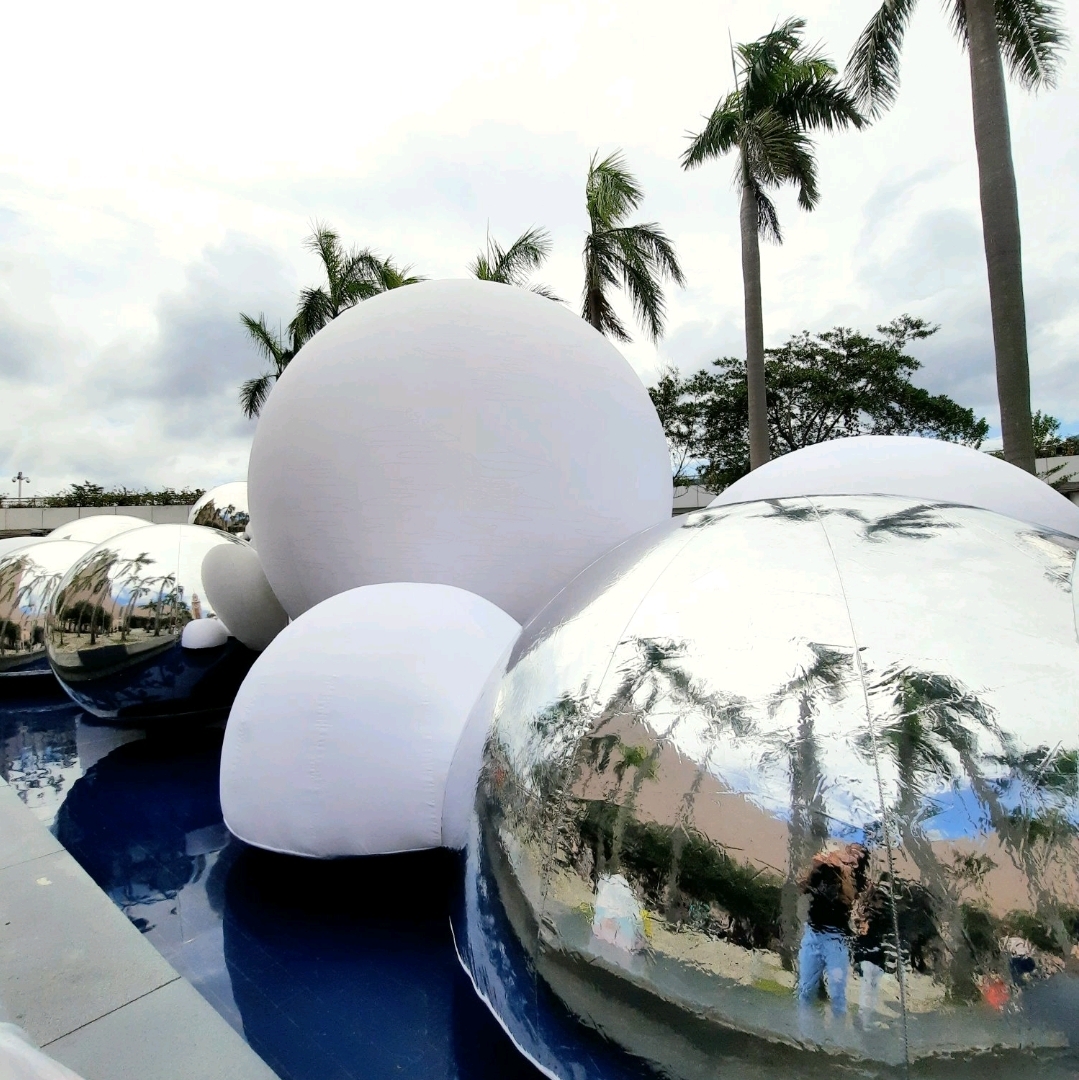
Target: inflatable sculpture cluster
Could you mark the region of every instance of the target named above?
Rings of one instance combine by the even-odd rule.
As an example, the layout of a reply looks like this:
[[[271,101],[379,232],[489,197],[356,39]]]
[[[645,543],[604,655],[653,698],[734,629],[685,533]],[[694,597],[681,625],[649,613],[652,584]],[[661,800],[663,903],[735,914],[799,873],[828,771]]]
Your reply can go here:
[[[381,295],[341,315],[300,351],[271,394],[254,437],[245,507],[196,507],[210,525],[143,528],[86,548],[52,590],[48,618],[28,630],[74,697],[102,715],[144,717],[157,700],[220,701],[238,687],[225,732],[220,781],[224,818],[236,837],[263,848],[323,859],[447,846],[462,851],[463,889],[453,928],[460,958],[476,989],[520,1048],[548,1075],[566,1078],[764,1076],[1075,1076],[1079,1043],[1079,510],[1041,481],[980,452],[924,439],[842,439],[780,458],[730,487],[706,510],[672,519],[668,447],[646,391],[620,354],[578,317],[524,291],[482,282],[430,282]],[[154,658],[143,680],[123,676],[137,648]],[[44,550],[75,538],[23,549],[47,573]],[[86,641],[97,607],[99,651]],[[91,583],[113,582],[99,605]]]

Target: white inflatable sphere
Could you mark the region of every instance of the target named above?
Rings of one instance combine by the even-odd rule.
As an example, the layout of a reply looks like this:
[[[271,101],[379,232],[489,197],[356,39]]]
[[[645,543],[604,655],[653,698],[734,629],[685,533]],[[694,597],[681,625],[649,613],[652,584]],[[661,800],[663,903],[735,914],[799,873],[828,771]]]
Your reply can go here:
[[[207,595],[219,617],[242,644],[255,651],[262,651],[288,623],[288,617],[270,588],[255,550],[246,544],[215,547],[207,552],[202,569],[203,580]]]
[[[365,855],[440,847],[444,788],[454,751],[473,705],[492,669],[520,633],[518,623],[485,599],[456,588],[437,584],[391,583],[349,590],[317,605],[281,632],[255,662],[234,702],[226,730],[221,759],[221,802],[225,822],[233,834],[249,844],[274,851],[317,857]]]
[[[249,497],[262,564],[276,596],[293,618],[325,598],[357,586],[392,581],[421,581],[454,585],[485,597],[522,622],[583,567],[625,538],[671,516],[672,486],[668,450],[659,420],[643,384],[616,348],[571,311],[525,290],[473,280],[424,282],[382,294],[340,315],[302,349],[276,385],[259,420],[249,463]]]
[[[12,551],[20,551],[25,548],[49,539],[51,537],[39,536],[14,536],[12,537],[0,538],[0,559]]]
[[[973,506],[1079,537],[1079,508],[1039,478],[986,453],[940,440],[907,436],[857,436],[816,444],[777,458],[735,482],[709,504],[709,508],[758,500],[814,495],[856,495],[883,494]]]
[[[150,521],[125,515],[99,514],[73,520],[51,531],[48,538],[52,540],[76,540],[96,545],[133,529],[150,526]]]

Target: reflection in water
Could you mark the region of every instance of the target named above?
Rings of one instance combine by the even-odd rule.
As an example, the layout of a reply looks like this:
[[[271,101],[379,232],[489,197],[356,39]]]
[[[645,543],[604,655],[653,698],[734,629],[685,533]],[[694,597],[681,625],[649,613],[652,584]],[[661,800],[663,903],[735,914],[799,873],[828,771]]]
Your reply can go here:
[[[0,711],[0,776],[11,785],[34,815],[46,825],[52,824],[58,808],[81,773],[76,746],[76,722],[81,710],[69,703],[24,701]]]
[[[455,960],[448,925],[448,897],[455,892],[453,861],[438,851],[393,859],[317,862],[250,851],[229,838],[221,819],[217,790],[221,730],[212,726],[165,739],[92,725],[67,701],[57,705],[10,704],[0,711],[1,769],[21,793],[33,795],[31,770],[18,768],[30,744],[41,762],[65,761],[75,777],[82,773],[78,753],[91,763],[82,778],[55,785],[62,803],[55,827],[60,839],[151,942],[273,1066],[284,1080],[391,1080],[539,1080],[472,993]]]
[[[471,974],[524,1049],[559,1076],[604,1076],[562,1043],[538,1002],[552,992],[585,1023],[674,1076],[712,1076],[721,1061],[730,1076],[821,1076],[850,1067],[860,1075],[983,1074],[990,1057],[1013,1075],[1073,1076],[1079,1060],[1067,1008],[1079,1005],[1079,654],[1071,584],[1079,541],[978,510],[883,497],[834,498],[743,504],[688,516],[629,557],[620,551],[592,566],[523,631],[500,694],[481,781],[458,941]],[[507,965],[514,952],[499,927],[515,939],[524,969]],[[495,896],[505,924],[489,916]]]

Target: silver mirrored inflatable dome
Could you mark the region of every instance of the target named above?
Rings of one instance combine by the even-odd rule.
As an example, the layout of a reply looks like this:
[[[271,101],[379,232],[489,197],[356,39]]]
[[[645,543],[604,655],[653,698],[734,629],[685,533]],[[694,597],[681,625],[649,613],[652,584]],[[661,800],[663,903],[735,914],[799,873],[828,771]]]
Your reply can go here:
[[[501,685],[479,785],[454,939],[472,982],[520,1047],[549,1074],[574,1080],[659,1074],[672,1077],[1076,1076],[1079,1072],[1079,674],[1075,566],[1079,540],[972,508],[871,496],[796,498],[729,506],[688,516],[644,534],[590,566],[523,630]]]
[[[191,648],[184,646],[184,628],[193,621],[216,618],[202,581],[202,559],[215,545],[243,543],[223,532],[191,525],[155,525],[126,532],[90,549],[66,573],[53,594],[47,619],[47,649],[50,666],[69,696],[90,713],[102,718],[141,725],[150,721],[227,709],[256,655],[231,637],[213,647]]]
[[[18,671],[40,670],[47,674],[48,664],[46,653],[46,616],[51,598],[62,577],[75,561],[91,549],[92,544],[67,540],[38,542],[31,540],[25,547],[15,549],[0,558],[0,674]]]
[[[189,524],[213,528],[235,535],[248,536],[250,520],[246,481],[238,481],[220,485],[207,491],[192,507],[189,513]]]

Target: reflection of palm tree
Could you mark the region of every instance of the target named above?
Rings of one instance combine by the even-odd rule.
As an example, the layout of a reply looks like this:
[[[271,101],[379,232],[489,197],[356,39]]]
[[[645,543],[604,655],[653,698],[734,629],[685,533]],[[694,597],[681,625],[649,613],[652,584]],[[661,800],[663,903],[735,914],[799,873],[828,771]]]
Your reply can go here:
[[[0,620],[0,654],[3,654],[5,641],[10,640],[14,651],[18,650],[18,625],[9,618],[19,603],[18,596],[22,576],[29,564],[28,556],[21,556],[8,563],[0,577],[0,604],[7,607],[8,615]]]
[[[129,593],[129,599],[121,621],[121,641],[125,641],[130,629],[130,622],[134,608],[139,598],[147,592],[141,573],[144,568],[156,562],[147,552],[142,552],[137,555],[122,561],[120,578],[121,588],[126,588]]]
[[[89,643],[92,647],[97,641],[97,616],[99,611],[103,617],[107,614],[100,602],[94,602],[108,587],[111,571],[118,559],[118,555],[115,551],[105,548],[93,555],[73,576],[64,592],[64,597],[84,591],[90,593]],[[57,608],[60,609],[62,598],[58,598]]]
[[[680,661],[686,654],[686,644],[677,641],[645,638],[630,638],[620,644],[632,651],[629,659],[621,664],[619,683],[601,711],[595,728],[597,732],[613,720],[628,715],[633,725],[642,724],[653,730],[652,748],[646,752],[644,747],[625,746],[615,770],[621,770],[617,786],[611,797],[619,806],[614,820],[609,870],[618,871],[626,825],[634,815],[638,798],[645,781],[656,778],[659,758],[678,728],[692,716],[702,717],[707,725],[709,748],[698,763],[697,776],[680,814],[682,827],[676,830],[668,882],[677,882],[680,856],[694,801],[721,733],[731,729],[737,734],[747,734],[752,725],[744,698],[712,692],[690,675]],[[654,719],[665,712],[671,718],[664,731],[654,732]],[[626,797],[621,797],[623,779],[628,767],[634,770]]]
[[[844,697],[853,668],[853,656],[850,650],[808,642],[811,661],[773,695],[768,707],[773,715],[785,702],[796,701],[798,709],[798,723],[795,738],[785,750],[789,757],[790,781],[790,810],[788,848],[788,869],[782,900],[785,943],[792,953],[797,948],[800,926],[798,915],[799,879],[814,857],[824,846],[830,831],[824,796],[825,785],[815,724],[822,700],[836,704]]]
[[[1010,737],[997,726],[991,709],[955,680],[945,675],[906,668],[891,668],[872,689],[893,697],[892,721],[877,730],[877,741],[896,763],[899,788],[896,815],[902,837],[932,894],[947,906],[955,977],[969,977],[974,960],[963,938],[959,896],[921,828],[928,785],[953,784],[962,777],[987,814],[990,825],[1018,871],[1023,874],[1035,904],[1037,917],[1046,924],[1059,949],[1064,952],[1070,942],[1056,901],[1044,878],[1049,861],[1075,840],[1075,753],[1047,748],[1019,753]],[[1014,780],[1047,810],[1041,813],[1006,809],[1001,793],[1008,785],[986,775],[987,768],[995,770],[1007,765]],[[1000,755],[979,752],[979,737],[990,739],[1004,750]]]

